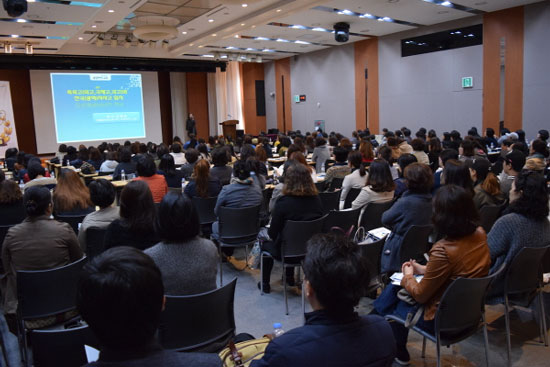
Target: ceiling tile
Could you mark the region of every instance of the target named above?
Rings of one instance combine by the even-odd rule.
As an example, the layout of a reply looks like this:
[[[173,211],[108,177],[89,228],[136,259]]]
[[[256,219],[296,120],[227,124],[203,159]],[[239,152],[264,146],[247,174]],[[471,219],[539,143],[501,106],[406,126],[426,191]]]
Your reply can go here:
[[[165,15],[173,11],[177,8],[177,6],[171,5],[165,5],[148,2],[143,5],[136,10],[136,11],[153,13],[156,14]]]
[[[170,15],[177,15],[189,17],[197,17],[207,12],[211,9],[196,8],[184,6],[177,9],[170,13]]]
[[[500,10],[512,7],[521,6],[529,4],[544,1],[542,0],[450,0],[454,3],[465,6],[484,11],[489,12]]]
[[[179,7],[180,6],[184,5],[190,1],[188,0],[155,0],[147,3],[151,3],[168,5],[174,5]]]
[[[218,0],[191,0],[185,4],[185,6],[201,8],[206,8],[211,9],[216,7],[222,4],[222,1]]]

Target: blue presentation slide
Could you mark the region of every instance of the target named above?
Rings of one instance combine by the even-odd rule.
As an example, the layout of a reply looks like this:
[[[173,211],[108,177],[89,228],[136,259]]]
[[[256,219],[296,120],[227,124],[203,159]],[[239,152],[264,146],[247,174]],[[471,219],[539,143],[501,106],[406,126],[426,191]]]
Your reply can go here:
[[[142,79],[140,74],[77,73],[51,73],[51,83],[57,143],[61,143],[85,141],[101,141],[115,139],[145,138],[145,125],[143,108]]]

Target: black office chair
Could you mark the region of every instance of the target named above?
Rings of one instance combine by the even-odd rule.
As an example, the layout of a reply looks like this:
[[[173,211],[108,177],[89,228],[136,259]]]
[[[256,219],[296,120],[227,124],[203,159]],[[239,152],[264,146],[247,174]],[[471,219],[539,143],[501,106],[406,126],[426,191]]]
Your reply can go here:
[[[286,274],[286,268],[291,267],[301,267],[301,261],[305,258],[307,242],[314,234],[322,233],[324,222],[327,216],[326,215],[320,218],[310,221],[295,221],[287,220],[284,225],[282,236],[281,259],[273,259],[282,262],[283,270],[283,275],[284,295],[286,315],[288,315],[288,306]],[[272,257],[269,252],[262,251],[260,255],[260,273],[263,274],[263,257],[266,256]],[[302,309],[305,304],[302,291]],[[261,282],[261,292],[263,296],[263,282]]]
[[[320,193],[325,191],[325,189],[326,183],[323,181],[314,182],[318,192]]]
[[[382,251],[384,244],[386,240],[386,237],[383,238],[371,243],[360,244],[360,248],[363,256],[367,261],[370,280],[366,290],[367,294],[368,295],[375,291],[379,288],[383,287],[383,283],[381,273],[381,259]]]
[[[469,337],[477,332],[481,323],[483,330],[487,367],[489,367],[489,351],[487,327],[485,316],[485,297],[488,289],[492,281],[503,271],[504,267],[501,267],[498,271],[490,276],[482,278],[459,278],[455,280],[448,286],[443,295],[439,304],[435,316],[435,320],[434,333],[432,334],[413,325],[412,329],[423,336],[422,358],[425,358],[426,338],[436,343],[437,363],[437,367],[441,367],[441,345],[446,346],[457,343]],[[386,315],[386,319],[405,324],[405,320],[393,315]]]
[[[87,345],[99,349],[99,344],[95,336],[87,324],[76,328],[56,330],[33,330],[30,334],[33,356],[33,365],[37,367],[48,367],[52,366],[61,367],[66,367],[81,366],[88,363],[84,345]]]
[[[502,212],[506,207],[507,203],[506,202],[500,205],[487,205],[481,208],[479,212],[480,220],[480,224],[484,229],[488,234],[496,221],[500,216]]]
[[[263,199],[262,206],[263,210],[265,213],[269,213],[269,204],[272,197],[273,191],[274,190],[270,188],[266,188],[262,190]]]
[[[219,236],[217,240],[219,244],[220,270],[220,284],[223,285],[222,256],[222,247],[245,247],[245,261],[248,261],[248,246],[253,246],[257,239],[260,228],[260,211],[261,205],[248,207],[238,208],[220,207],[218,220]]]
[[[345,233],[354,225],[354,229],[350,235],[352,239],[355,232],[355,228],[357,228],[358,221],[361,210],[361,208],[356,209],[342,210],[343,211],[335,210],[331,210],[328,214],[323,226],[323,232],[326,233],[330,232],[333,227],[341,228]]]
[[[331,210],[338,210],[339,206],[339,202],[340,196],[341,191],[327,192],[329,191],[325,192],[321,192],[318,194],[322,204],[324,214],[328,214]]]
[[[79,225],[84,219],[86,215],[54,215],[55,219],[62,222],[69,223],[76,235],[78,235],[79,229]]]
[[[342,188],[342,186],[344,178],[333,178],[330,183],[328,190],[328,191],[332,191],[331,192]]]
[[[26,334],[27,330],[24,321],[28,320],[48,317],[70,311],[76,309],[76,303],[77,283],[82,268],[88,259],[85,257],[77,261],[68,265],[58,268],[46,270],[32,271],[17,271],[17,289],[18,307],[17,312],[18,334],[24,358],[28,363]]]
[[[423,255],[428,251],[428,239],[433,229],[433,225],[426,225],[420,226],[412,225],[404,236],[399,249],[400,265],[412,259],[418,260],[417,261],[422,264],[426,264],[426,261]],[[399,269],[392,269],[392,272],[401,271],[400,267]]]
[[[542,288],[542,281],[543,261],[546,253],[550,247],[526,247],[521,249],[515,256],[508,268],[505,275],[504,281],[505,317],[507,345],[508,366],[511,366],[511,338],[509,312],[516,306],[528,308],[538,295],[539,301],[539,315],[540,319],[539,326],[541,341],[548,347],[545,309]]]
[[[361,189],[359,188],[351,188],[348,192],[345,199],[344,204],[344,209],[346,209],[351,208],[352,204],[352,203],[357,197],[361,191]]]
[[[191,351],[218,352],[226,346],[228,340],[233,337],[235,331],[234,308],[234,297],[237,279],[235,278],[226,285],[217,289],[197,295],[179,296],[166,295],[166,302],[165,309],[162,313],[158,333],[160,342],[163,348],[181,351]]]
[[[364,228],[365,232],[369,231],[373,229],[378,228],[383,226],[381,220],[383,213],[387,210],[393,205],[394,201],[391,200],[386,202],[371,202],[366,205],[361,217],[361,221],[360,226]]]
[[[210,236],[212,223],[214,223],[217,219],[216,215],[214,211],[217,200],[217,197],[202,198],[200,197],[193,197],[192,201],[197,211],[203,235],[208,238]]]
[[[106,228],[101,228],[92,226],[87,228],[85,233],[86,239],[86,256],[91,259],[100,254],[105,250],[104,241],[106,232]]]

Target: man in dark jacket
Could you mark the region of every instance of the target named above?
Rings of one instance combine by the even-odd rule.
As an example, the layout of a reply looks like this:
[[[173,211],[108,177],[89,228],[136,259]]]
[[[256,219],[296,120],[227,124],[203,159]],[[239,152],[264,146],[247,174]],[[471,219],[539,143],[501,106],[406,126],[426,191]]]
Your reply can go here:
[[[160,271],[151,258],[138,249],[120,246],[108,250],[91,260],[84,268],[80,278],[77,296],[77,306],[83,318],[89,325],[102,347],[99,360],[85,366],[133,367],[152,366],[183,367],[187,366],[216,367],[221,366],[221,361],[216,354],[190,353],[181,353],[163,350],[155,340],[155,334],[159,324],[161,313],[164,307],[164,289]]]
[[[390,326],[382,317],[373,315],[360,317],[354,312],[354,308],[364,294],[364,285],[369,283],[369,275],[358,245],[340,235],[330,234],[319,234],[310,239],[304,265],[305,281],[305,294],[314,311],[306,315],[306,324],[301,327],[291,330],[271,341],[266,350],[264,357],[260,360],[252,362],[251,367],[277,366],[292,367],[315,366],[384,367],[392,365],[396,351],[395,341]]]

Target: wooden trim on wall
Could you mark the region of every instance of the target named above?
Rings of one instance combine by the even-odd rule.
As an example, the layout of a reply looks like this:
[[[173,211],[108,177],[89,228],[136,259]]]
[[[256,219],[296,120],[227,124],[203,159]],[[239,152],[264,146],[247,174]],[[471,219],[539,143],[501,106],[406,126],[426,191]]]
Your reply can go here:
[[[207,78],[207,72],[191,72],[186,74],[186,79],[187,99],[188,113],[193,114],[196,122],[197,137],[207,139],[209,135],[209,122],[208,101]]]
[[[512,131],[521,129],[523,125],[522,119],[523,101],[523,65],[524,33],[524,7],[516,7],[509,9],[484,14],[483,21],[483,129],[490,127],[499,132],[500,112],[501,50],[501,38],[505,38],[505,52],[504,57],[505,61],[504,112],[504,126]]]
[[[355,75],[355,89],[356,129],[364,129],[368,127],[372,134],[379,134],[379,75],[378,52],[378,38],[372,38],[367,40],[356,42],[354,43]],[[365,82],[365,69],[368,69],[368,74],[367,85]],[[368,87],[368,95],[366,99],[366,87]],[[369,123],[367,127],[367,112]]]
[[[30,80],[30,74],[29,70],[0,70],[0,80],[10,82],[10,88],[16,133],[17,137],[17,145],[18,149],[36,155],[37,153],[35,126],[33,111],[32,96]]]
[[[286,58],[284,59],[276,60],[275,63],[276,94],[277,120],[277,127],[281,133],[292,130],[291,93],[291,83],[290,62],[290,58]],[[283,78],[284,80],[284,102],[283,99]]]
[[[159,99],[160,114],[161,120],[162,137],[162,141],[166,144],[171,144],[173,136],[172,117],[171,89],[170,78],[170,73],[165,71],[157,72],[158,77]]]
[[[266,116],[257,116],[256,105],[256,80],[264,80],[264,65],[261,63],[242,63],[242,70],[243,92],[243,112],[245,124],[245,133],[254,135],[258,135],[262,131],[266,132]]]

